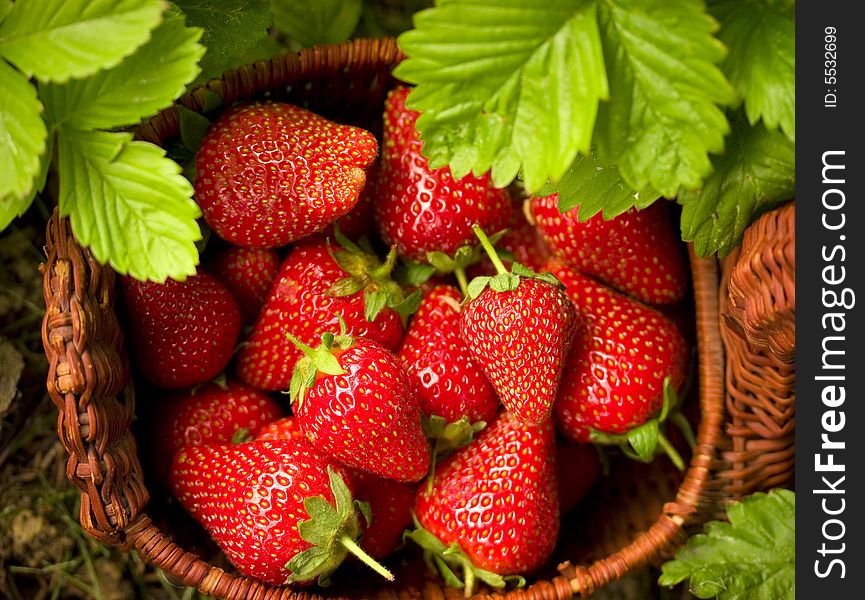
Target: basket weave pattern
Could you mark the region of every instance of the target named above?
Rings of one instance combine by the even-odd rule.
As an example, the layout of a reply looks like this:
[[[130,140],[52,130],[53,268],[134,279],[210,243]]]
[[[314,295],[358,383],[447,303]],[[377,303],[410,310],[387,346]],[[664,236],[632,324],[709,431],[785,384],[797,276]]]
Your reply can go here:
[[[43,266],[46,315],[43,324],[43,341],[49,362],[48,389],[58,409],[58,435],[69,456],[67,476],[82,491],[81,522],[86,531],[102,541],[138,551],[143,559],[161,568],[179,582],[220,598],[304,599],[322,598],[307,590],[267,586],[209,564],[171,541],[170,535],[154,525],[145,510],[149,499],[130,426],[135,406],[121,327],[114,309],[115,273],[96,263],[89,251],[76,244],[67,220],[55,214],[48,225],[47,260]],[[750,381],[742,375],[724,377],[724,352],[719,325],[719,277],[716,259],[699,259],[690,251],[698,335],[700,416],[697,433],[698,443],[675,494],[659,500],[664,509],[649,515],[640,514],[641,498],[636,498],[628,517],[633,523],[616,538],[605,540],[616,549],[587,565],[559,564],[557,574],[523,589],[488,596],[540,600],[587,596],[601,586],[654,559],[683,541],[686,527],[718,515],[726,502],[754,484],[763,485],[788,477],[782,472],[767,480],[751,471],[767,438],[775,445],[780,430],[792,432],[788,396],[775,398],[768,404],[746,391],[744,399],[729,391]],[[364,125],[376,132],[386,92],[394,84],[389,71],[402,59],[394,40],[361,40],[282,56],[230,72],[178,101],[193,111],[202,111],[214,93],[226,104],[267,94],[315,109],[328,117]],[[138,129],[137,138],[163,146],[180,131],[177,108],[170,107]],[[429,582],[418,587],[383,587],[370,596],[385,598],[460,598],[462,592]],[[766,363],[777,370],[779,382],[786,381],[785,369]],[[771,320],[773,314],[757,313],[756,322]],[[740,369],[728,359],[728,371]],[[731,323],[742,316],[730,314]]]

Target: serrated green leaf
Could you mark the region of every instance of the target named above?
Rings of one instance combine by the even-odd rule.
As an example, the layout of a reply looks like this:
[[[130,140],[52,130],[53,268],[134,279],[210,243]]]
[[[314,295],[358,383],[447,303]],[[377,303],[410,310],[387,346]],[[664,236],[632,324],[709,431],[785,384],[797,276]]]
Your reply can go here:
[[[400,35],[398,44],[408,57],[394,70],[397,77],[416,85],[407,99],[408,106],[423,112],[416,124],[424,141],[423,151],[434,168],[448,163],[456,179],[471,171],[478,175],[491,170],[495,186],[507,186],[520,170],[529,191],[539,189],[547,179],[558,180],[579,152],[589,150],[599,100],[607,96],[608,90],[594,1],[587,0],[553,0],[528,4],[521,0],[506,0],[488,4],[470,0],[454,0],[415,14],[415,29]]]
[[[195,242],[202,236],[196,220],[201,213],[192,199],[192,185],[179,174],[179,166],[165,156],[162,149],[149,143],[131,140],[131,134],[84,131],[68,128],[59,131],[59,203],[61,215],[70,215],[73,230],[79,242],[90,247],[96,259],[136,278],[163,281],[168,277],[180,279],[195,273],[198,257]]]
[[[360,0],[271,0],[273,13],[274,27],[288,36],[303,47],[310,47],[317,44],[336,43],[347,40],[358,26],[364,3]]]
[[[788,490],[774,490],[768,494],[757,493],[727,508],[729,523],[711,522],[706,525],[706,533],[691,537],[686,546],[676,553],[676,558],[663,565],[659,585],[671,586],[690,577],[690,591],[700,598],[717,597],[721,600],[774,600],[794,597],[795,585],[795,494]]]
[[[197,41],[201,35],[201,29],[186,28],[181,16],[168,16],[152,33],[151,39],[114,68],[102,71],[88,78],[73,80],[63,84],[46,84],[39,88],[50,119],[55,124],[65,124],[81,129],[106,129],[132,125],[168,106],[184,92],[186,85],[200,72],[197,63],[205,51]]]
[[[660,195],[648,185],[637,191],[626,182],[615,165],[603,163],[594,152],[588,156],[579,155],[559,182],[546,184],[537,194],[541,196],[547,196],[558,192],[558,209],[561,214],[579,206],[578,219],[583,223],[601,211],[604,219],[611,219],[634,207],[642,209],[652,204]]]
[[[744,101],[745,112],[751,125],[762,119],[767,128],[771,130],[779,127],[791,141],[795,141],[795,9],[793,3],[768,2],[764,0],[718,0],[709,2],[710,12],[722,23],[718,36],[730,51],[722,64],[722,69]]]
[[[272,17],[269,0],[221,0],[217,3],[210,0],[173,0],[176,7],[186,15],[187,25],[202,28],[204,32],[200,41],[208,50],[200,62],[201,72],[191,85],[193,87],[205,83],[211,78],[220,76],[226,69],[238,66],[241,58],[246,56],[248,52],[262,43],[272,22]]]
[[[610,91],[610,102],[601,104],[595,133],[600,157],[607,163],[615,163],[623,177],[634,190],[650,185],[662,195],[673,198],[681,187],[696,188],[712,169],[708,153],[721,153],[724,148],[724,136],[729,130],[725,116],[718,104],[731,104],[735,99],[734,90],[717,66],[724,56],[724,46],[711,35],[716,28],[714,20],[706,13],[701,0],[600,0],[599,12]]]
[[[64,82],[71,78],[82,78],[118,64],[150,38],[151,30],[160,22],[165,4],[156,0],[28,0],[16,2],[4,21],[0,25],[0,55],[11,62],[28,76],[33,76],[42,81]]]
[[[731,119],[733,129],[726,153],[713,161],[715,170],[699,191],[682,191],[677,200],[683,207],[681,218],[682,237],[686,241],[694,241],[696,251],[701,257],[714,253],[724,256],[741,242],[744,229],[761,214],[792,198],[795,190],[795,147],[780,131],[768,131],[761,122],[751,128],[740,115]]]
[[[22,74],[0,59],[0,153],[0,220],[4,226],[25,210],[32,196],[36,178],[44,161],[50,160],[45,155],[47,131],[42,115],[42,105],[38,99],[36,90]]]

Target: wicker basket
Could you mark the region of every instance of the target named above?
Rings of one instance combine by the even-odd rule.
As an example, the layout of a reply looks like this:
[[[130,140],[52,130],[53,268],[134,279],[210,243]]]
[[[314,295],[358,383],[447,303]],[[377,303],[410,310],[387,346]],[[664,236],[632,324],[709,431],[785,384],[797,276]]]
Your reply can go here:
[[[763,376],[754,369],[778,369],[778,385],[788,384],[792,366],[780,367],[772,357],[776,336],[760,337],[766,322],[785,328],[789,315],[773,304],[755,312],[737,302],[719,302],[718,261],[698,258],[690,251],[699,357],[698,442],[684,477],[664,467],[665,460],[649,466],[632,463],[616,468],[608,484],[600,487],[579,517],[564,521],[556,558],[527,588],[500,594],[508,598],[560,599],[586,595],[635,568],[666,555],[686,538],[686,529],[720,514],[725,503],[748,491],[790,482],[792,467],[792,392],[788,389],[765,401]],[[44,348],[49,361],[48,390],[59,410],[58,435],[69,455],[67,476],[82,492],[80,523],[95,538],[126,549],[135,549],[145,560],[163,569],[178,582],[222,598],[319,598],[314,592],[288,587],[269,587],[211,564],[172,541],[170,533],[156,526],[147,509],[149,498],[130,425],[135,407],[121,327],[115,310],[115,273],[100,264],[74,240],[68,221],[54,214],[47,231],[47,261],[43,266],[46,313],[43,325]],[[227,105],[237,100],[268,96],[307,106],[335,120],[362,125],[378,133],[385,94],[394,83],[389,73],[401,57],[394,40],[364,40],[311,49],[234,70],[178,101],[189,109],[200,112],[213,92]],[[396,585],[352,586],[350,591],[331,590],[326,593],[387,598],[458,598],[462,592],[444,587],[434,579],[422,580],[406,566]],[[179,134],[178,111],[172,106],[139,128],[136,137],[163,146]],[[755,351],[766,360],[758,362],[734,353],[727,358],[726,396],[721,323],[727,345],[747,344],[743,331],[769,344]],[[772,286],[779,273],[773,262],[756,286]],[[755,233],[754,252],[768,252],[760,244],[769,234]],[[738,283],[735,288],[746,301],[754,292]],[[751,279],[746,264],[739,280]],[[742,325],[742,313],[754,316]],[[744,385],[756,378],[759,388]],[[772,477],[764,475],[771,460]],[[602,524],[591,531],[586,524]]]

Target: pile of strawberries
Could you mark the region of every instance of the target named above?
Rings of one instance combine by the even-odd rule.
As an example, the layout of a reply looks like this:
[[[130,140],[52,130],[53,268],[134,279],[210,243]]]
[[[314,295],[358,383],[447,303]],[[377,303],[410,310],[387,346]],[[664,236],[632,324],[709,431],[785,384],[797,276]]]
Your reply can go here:
[[[390,580],[393,576],[381,562],[400,547],[418,544],[448,584],[472,589],[477,581],[496,588],[519,583],[548,560],[557,541],[560,515],[575,505],[599,473],[597,453],[588,441],[626,440],[628,432],[667,412],[664,390],[682,387],[691,353],[680,331],[657,307],[677,305],[686,293],[687,267],[664,201],[605,222],[599,216],[580,223],[576,209],[560,215],[556,196],[527,198],[492,186],[488,176],[454,179],[447,168],[431,169],[422,154],[413,111],[405,107],[408,88],[397,88],[387,97],[382,143],[364,129],[331,122],[305,109],[274,101],[231,107],[214,122],[196,155],[195,195],[213,233],[197,274],[183,281],[145,282],[121,278],[128,338],[137,372],[163,393],[152,427],[158,446],[157,472],[183,507],[200,522],[240,572],[268,583],[325,584],[350,553]]]

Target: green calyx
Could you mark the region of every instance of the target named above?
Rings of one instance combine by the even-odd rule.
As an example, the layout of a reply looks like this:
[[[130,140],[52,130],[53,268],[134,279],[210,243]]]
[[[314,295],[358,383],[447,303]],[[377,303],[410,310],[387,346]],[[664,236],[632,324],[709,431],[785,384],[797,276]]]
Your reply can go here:
[[[327,471],[335,503],[331,503],[321,496],[306,498],[303,503],[310,519],[299,522],[298,527],[301,538],[310,543],[312,547],[300,552],[290,559],[285,567],[290,573],[287,583],[316,580],[321,585],[326,586],[329,582],[329,576],[343,561],[350,552],[375,571],[391,582],[394,578],[393,574],[365,552],[356,542],[363,530],[358,514],[359,511],[369,524],[370,513],[368,504],[354,500],[350,491],[341,477],[328,466]]]
[[[493,276],[480,276],[475,278],[466,286],[465,293],[468,298],[472,299],[476,298],[488,287],[497,292],[513,291],[517,289],[521,280],[526,278],[537,279],[558,287],[564,290],[564,285],[551,273],[537,273],[516,261],[512,262],[511,271],[507,270],[491,241],[479,226],[475,225],[473,229],[480,242],[496,269],[497,274]]]
[[[315,348],[308,346],[287,332],[285,337],[306,355],[298,361],[293,372],[289,390],[291,402],[296,403],[298,408],[302,405],[306,390],[314,384],[319,372],[329,375],[340,375],[345,373],[336,355],[354,344],[355,338],[346,335],[346,323],[340,318],[340,334],[324,333],[321,337],[321,343]]]
[[[630,458],[645,463],[651,462],[658,453],[666,454],[680,471],[684,471],[685,465],[681,456],[662,431],[661,425],[668,420],[678,426],[682,431],[692,448],[695,444],[693,432],[687,420],[678,410],[679,399],[676,390],[672,387],[669,375],[664,379],[663,404],[658,414],[642,424],[624,433],[613,434],[590,429],[590,441],[595,444],[619,446],[623,453]]]
[[[411,540],[416,543],[423,549],[425,561],[431,570],[436,571],[440,573],[447,586],[458,588],[463,588],[465,597],[469,598],[474,592],[475,586],[479,581],[497,590],[503,589],[509,585],[513,587],[523,587],[526,582],[522,576],[516,575],[503,576],[493,572],[476,567],[458,544],[445,545],[440,539],[421,525],[413,513],[415,529],[405,531],[403,538]]]
[[[422,420],[422,426],[425,437],[431,442],[430,465],[428,480],[428,493],[432,492],[436,463],[455,450],[468,444],[473,440],[475,435],[486,427],[486,422],[480,420],[472,424],[466,415],[459,420],[448,423],[445,418],[437,415],[433,415]]]
[[[391,278],[397,260],[396,247],[391,248],[384,262],[381,262],[368,242],[365,238],[358,244],[345,237],[335,224],[334,236],[339,246],[336,250],[328,246],[331,256],[347,276],[335,282],[326,292],[331,297],[344,297],[363,291],[365,308],[364,313],[367,321],[372,322],[386,306],[396,311],[405,323],[409,316],[418,309],[421,299],[421,294],[419,290],[407,295],[399,284]]]

